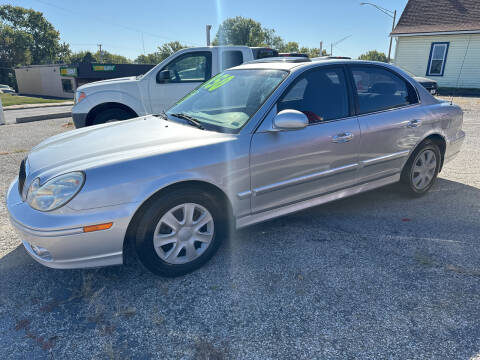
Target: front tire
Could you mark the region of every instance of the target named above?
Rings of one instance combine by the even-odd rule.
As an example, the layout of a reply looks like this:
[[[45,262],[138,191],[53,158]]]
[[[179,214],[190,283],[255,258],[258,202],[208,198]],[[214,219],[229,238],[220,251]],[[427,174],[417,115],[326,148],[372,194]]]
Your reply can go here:
[[[142,264],[150,271],[158,275],[170,277],[180,276],[193,271],[200,267],[212,257],[219,247],[222,241],[228,234],[228,219],[218,202],[210,193],[199,189],[178,189],[159,197],[148,204],[138,225],[135,237],[135,249]]]
[[[411,196],[418,197],[427,193],[433,185],[436,179],[440,169],[442,157],[439,147],[435,143],[430,140],[424,140],[414,151],[411,155],[404,168],[401,175],[401,181],[404,185],[404,187]]]

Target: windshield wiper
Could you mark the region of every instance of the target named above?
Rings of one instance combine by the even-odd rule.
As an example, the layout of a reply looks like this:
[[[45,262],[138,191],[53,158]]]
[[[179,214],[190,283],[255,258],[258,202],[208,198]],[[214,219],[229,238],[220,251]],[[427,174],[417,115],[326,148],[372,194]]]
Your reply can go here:
[[[171,115],[181,119],[186,120],[189,124],[194,126],[202,130],[206,129],[204,127],[199,121],[192,117],[186,114],[182,113],[173,113]]]

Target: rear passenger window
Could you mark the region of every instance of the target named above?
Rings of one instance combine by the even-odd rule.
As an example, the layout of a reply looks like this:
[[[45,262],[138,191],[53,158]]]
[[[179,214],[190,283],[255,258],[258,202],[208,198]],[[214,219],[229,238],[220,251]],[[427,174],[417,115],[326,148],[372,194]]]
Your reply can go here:
[[[376,67],[352,67],[352,72],[355,84],[359,107],[360,114],[385,110],[408,105],[418,103],[418,99],[413,86],[403,79],[390,71]]]
[[[308,118],[310,124],[325,121],[347,117],[349,116],[349,110],[347,90],[344,73],[342,69],[338,68],[328,68],[309,71],[296,79],[292,86],[290,86],[277,105],[278,111],[289,109],[297,110],[303,112]]]
[[[243,56],[241,51],[224,51],[222,54],[222,67],[221,65],[222,70],[237,66],[243,63]]]

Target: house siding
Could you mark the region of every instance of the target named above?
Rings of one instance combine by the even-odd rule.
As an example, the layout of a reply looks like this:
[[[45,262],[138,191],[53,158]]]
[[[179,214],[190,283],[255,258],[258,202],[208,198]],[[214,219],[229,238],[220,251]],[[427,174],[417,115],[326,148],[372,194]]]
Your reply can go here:
[[[394,63],[398,66],[407,70],[417,76],[427,76],[437,81],[440,87],[480,88],[480,34],[463,34],[459,35],[412,36],[396,37],[396,51]],[[449,42],[449,46],[443,76],[436,76],[426,75],[431,46],[435,42]],[[465,61],[462,68],[462,63],[465,57]],[[459,78],[460,69],[461,73]]]

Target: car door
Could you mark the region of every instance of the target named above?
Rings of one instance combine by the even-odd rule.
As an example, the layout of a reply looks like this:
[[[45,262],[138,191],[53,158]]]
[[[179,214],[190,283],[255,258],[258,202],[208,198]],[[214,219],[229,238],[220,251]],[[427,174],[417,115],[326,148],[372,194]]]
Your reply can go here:
[[[365,182],[399,174],[411,151],[421,139],[426,113],[419,104],[418,94],[413,86],[404,78],[392,70],[382,66],[374,65],[356,65],[349,67],[353,78],[354,88],[358,117],[362,135],[359,157],[360,164],[359,173],[359,181]]]
[[[251,168],[252,212],[255,213],[283,206],[351,186],[356,183],[356,170],[358,166],[357,154],[360,141],[360,131],[357,118],[351,115],[351,106],[346,76],[342,66],[336,67],[320,67],[307,71],[299,76],[287,89],[257,132],[253,135],[251,145]],[[302,111],[309,118],[309,124],[305,129],[273,132],[268,130],[276,113],[288,109]]]
[[[181,98],[211,77],[212,69],[212,54],[208,51],[193,51],[181,55],[175,58],[162,68],[158,70],[156,75],[150,80],[149,89],[150,105],[153,113],[158,113],[168,108]],[[162,79],[160,75],[161,71],[167,71],[171,74],[169,79]]]

